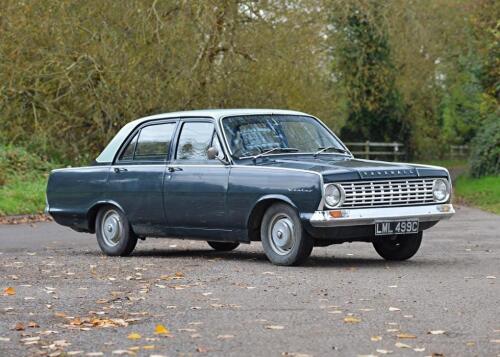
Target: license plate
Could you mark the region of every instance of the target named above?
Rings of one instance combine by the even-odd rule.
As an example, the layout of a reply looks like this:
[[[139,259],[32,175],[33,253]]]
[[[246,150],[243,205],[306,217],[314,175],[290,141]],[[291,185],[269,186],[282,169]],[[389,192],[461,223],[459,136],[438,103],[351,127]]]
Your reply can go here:
[[[416,218],[412,220],[385,221],[375,222],[375,235],[385,235],[406,234],[411,234],[418,233],[419,222]]]

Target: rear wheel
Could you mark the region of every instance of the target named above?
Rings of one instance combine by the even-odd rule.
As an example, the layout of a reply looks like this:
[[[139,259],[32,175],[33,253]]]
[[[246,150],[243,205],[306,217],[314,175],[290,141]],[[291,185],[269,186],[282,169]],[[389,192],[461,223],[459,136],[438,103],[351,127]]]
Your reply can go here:
[[[103,253],[110,256],[127,256],[131,254],[137,243],[138,238],[131,229],[127,218],[123,212],[117,208],[112,206],[105,206],[100,209],[97,215],[95,229],[98,243]]]
[[[313,240],[303,228],[299,217],[295,210],[291,206],[281,203],[277,203],[268,208],[263,217],[261,227],[261,238],[264,251],[268,258],[273,264],[289,266],[292,265],[298,265],[305,261],[311,254],[313,247]]]
[[[231,251],[235,249],[239,246],[239,243],[237,242],[223,242],[207,241],[208,245],[217,251]]]
[[[419,232],[418,234],[408,235],[398,235],[391,237],[376,237],[373,243],[374,248],[381,257],[387,260],[400,261],[409,259],[416,254],[421,244],[423,232]]]

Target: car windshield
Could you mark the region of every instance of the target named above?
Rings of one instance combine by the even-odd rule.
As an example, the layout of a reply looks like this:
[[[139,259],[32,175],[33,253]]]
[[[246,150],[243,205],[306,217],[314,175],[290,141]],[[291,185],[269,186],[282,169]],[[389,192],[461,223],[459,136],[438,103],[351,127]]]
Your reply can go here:
[[[285,152],[290,153],[296,152],[305,153],[314,153],[324,148],[336,148],[345,151],[342,145],[322,124],[312,117],[295,115],[247,115],[223,118],[222,124],[232,155],[237,158],[254,156],[273,149],[272,153],[281,153]],[[328,153],[335,153],[333,150]]]

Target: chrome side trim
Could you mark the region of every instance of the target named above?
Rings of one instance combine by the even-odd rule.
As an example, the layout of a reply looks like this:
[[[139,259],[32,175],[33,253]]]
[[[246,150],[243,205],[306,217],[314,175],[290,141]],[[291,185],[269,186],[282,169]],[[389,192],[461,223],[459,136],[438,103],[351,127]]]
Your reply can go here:
[[[440,204],[436,205],[405,207],[372,208],[360,209],[340,209],[335,211],[341,211],[341,217],[337,218],[333,218],[330,214],[330,210],[317,211],[312,214],[309,219],[310,224],[314,227],[337,227],[346,226],[373,225],[376,221],[387,220],[419,219],[420,222],[425,222],[438,221],[444,219],[448,219],[456,212],[451,204]]]

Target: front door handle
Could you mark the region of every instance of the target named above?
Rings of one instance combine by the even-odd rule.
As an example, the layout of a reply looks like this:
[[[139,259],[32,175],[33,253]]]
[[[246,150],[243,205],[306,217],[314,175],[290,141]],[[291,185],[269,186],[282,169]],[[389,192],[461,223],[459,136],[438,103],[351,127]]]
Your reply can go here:
[[[129,170],[125,168],[121,168],[115,167],[114,169],[115,173],[126,172]]]
[[[167,169],[169,172],[179,171],[183,171],[184,170],[180,167],[168,166]]]

